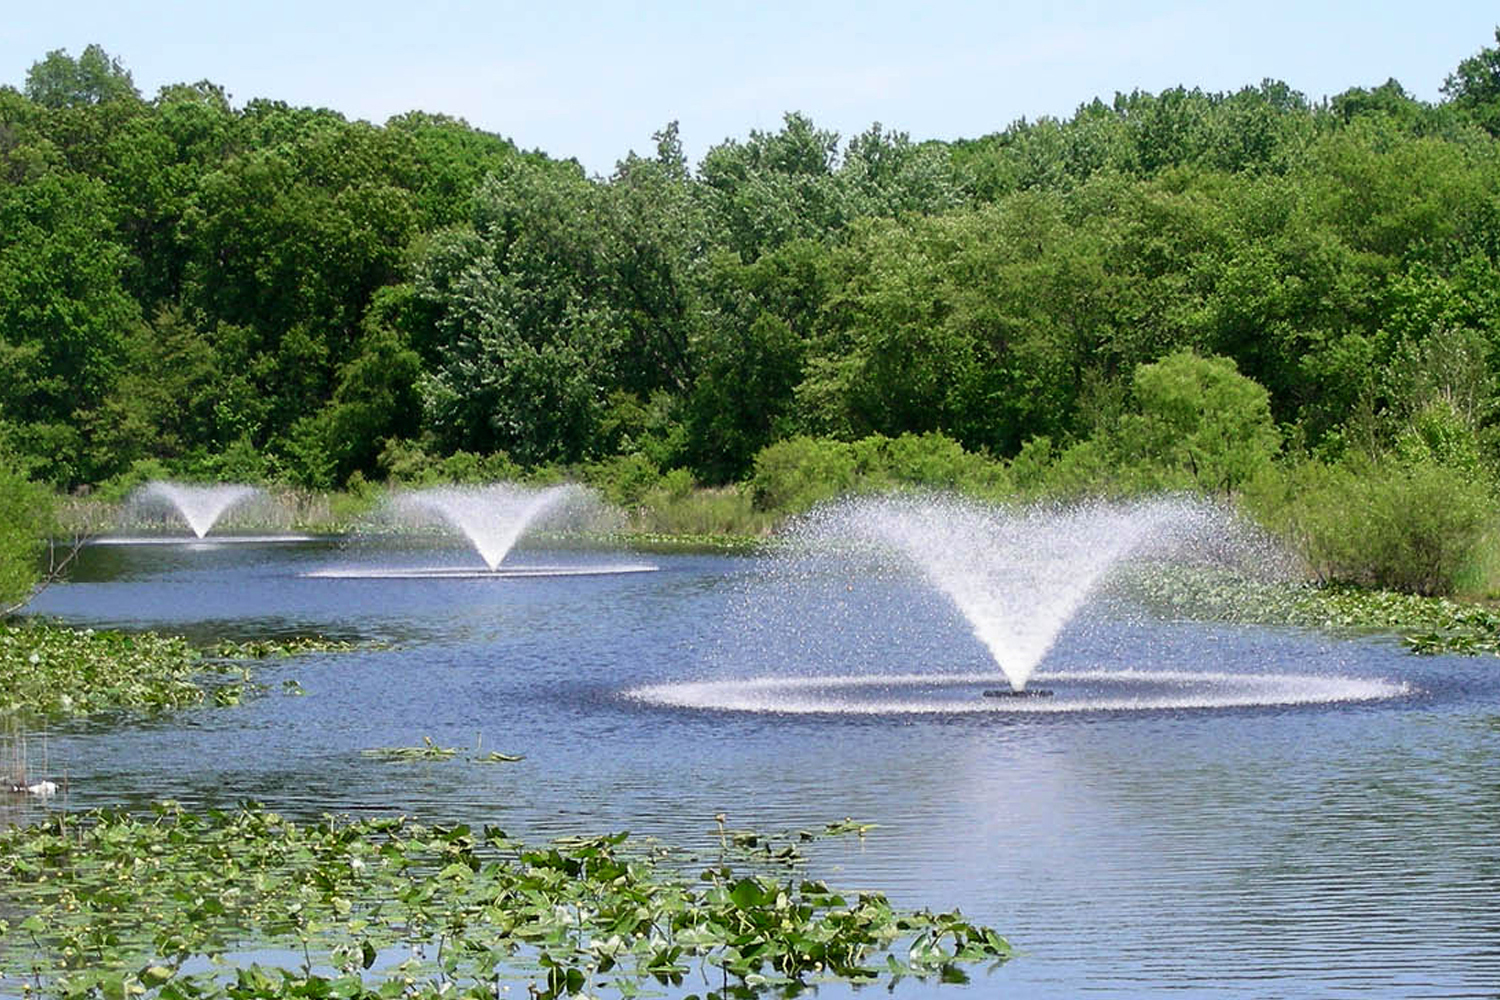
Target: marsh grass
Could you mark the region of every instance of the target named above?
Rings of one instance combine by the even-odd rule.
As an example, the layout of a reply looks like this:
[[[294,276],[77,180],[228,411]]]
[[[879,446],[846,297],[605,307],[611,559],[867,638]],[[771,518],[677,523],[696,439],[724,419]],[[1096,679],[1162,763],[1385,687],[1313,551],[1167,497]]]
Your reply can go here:
[[[32,783],[27,733],[16,719],[6,719],[0,734],[0,767],[6,768],[0,775],[0,788],[12,791],[23,789]]]

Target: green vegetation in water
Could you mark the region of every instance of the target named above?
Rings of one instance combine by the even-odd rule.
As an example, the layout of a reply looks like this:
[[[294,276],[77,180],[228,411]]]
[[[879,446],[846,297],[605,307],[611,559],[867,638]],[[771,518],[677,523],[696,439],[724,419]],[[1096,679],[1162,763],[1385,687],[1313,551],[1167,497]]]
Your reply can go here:
[[[387,760],[399,761],[404,760],[440,760],[451,759],[459,752],[459,748],[437,746],[430,737],[424,737],[422,746],[397,746],[373,748],[361,751],[361,755]]]
[[[242,661],[315,653],[342,652],[375,646],[319,637],[220,642],[205,653],[180,637],[106,630],[78,629],[33,621],[20,624],[0,624],[0,714],[45,717],[79,716],[112,710],[166,711],[211,702],[221,707],[235,704],[263,688],[253,682]]]
[[[135,634],[102,630],[65,628],[38,623],[19,625],[0,624],[0,713],[46,717],[81,715],[116,709],[160,711],[195,705],[203,701],[207,690],[194,679],[210,668],[200,653],[184,639],[147,633]]]
[[[289,638],[248,640],[244,641],[220,640],[211,649],[211,655],[220,659],[237,660],[254,660],[295,656],[300,654],[350,652],[363,649],[379,649],[388,648],[385,644],[361,642],[317,636],[301,636]]]
[[[444,747],[436,745],[430,737],[424,736],[422,746],[397,746],[373,748],[360,751],[363,756],[389,761],[428,761],[453,759],[461,752],[469,749],[462,747]],[[476,741],[473,751],[475,755],[468,758],[472,763],[487,763],[518,762],[525,758],[521,755],[506,754],[495,750],[479,756],[482,740]]]
[[[105,810],[6,830],[0,837],[0,981],[57,997],[267,998],[294,997],[390,998],[493,997],[508,982],[523,982],[535,998],[612,992],[629,998],[701,978],[704,997],[794,996],[819,982],[969,981],[965,966],[1006,961],[1012,949],[993,929],[968,923],[960,913],[897,909],[879,892],[845,893],[804,874],[801,852],[744,851],[726,838],[710,859],[618,833],[528,846],[492,827],[426,826],[400,818],[298,824],[256,805],[198,815],[164,802],[146,817]],[[274,949],[297,956],[289,968],[267,965]],[[864,826],[846,821],[810,838]]]
[[[611,537],[619,546],[638,551],[668,553],[672,552],[746,554],[759,552],[772,543],[766,537],[734,534],[671,534],[656,532],[625,532]]]
[[[1178,568],[1134,575],[1125,583],[1130,593],[1156,612],[1175,617],[1295,626],[1341,631],[1385,632],[1399,635],[1406,646],[1418,653],[1500,654],[1500,613],[1480,605],[1460,603],[1449,599],[1343,585],[1314,585],[1258,582],[1223,573]]]

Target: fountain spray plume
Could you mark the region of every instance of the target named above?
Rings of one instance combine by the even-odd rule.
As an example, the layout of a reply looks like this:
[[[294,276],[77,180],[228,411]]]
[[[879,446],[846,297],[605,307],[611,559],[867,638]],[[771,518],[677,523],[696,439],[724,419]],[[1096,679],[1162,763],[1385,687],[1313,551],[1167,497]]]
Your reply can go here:
[[[481,486],[459,486],[428,488],[400,494],[394,501],[397,512],[418,516],[436,516],[448,527],[464,536],[492,572],[497,570],[507,555],[526,532],[587,494],[581,486],[566,484],[537,488],[508,483],[495,483]]]
[[[1012,508],[987,505],[953,496],[876,496],[848,501],[814,513],[808,523],[815,535],[874,547],[894,553],[952,601],[1005,676],[1013,692],[1021,692],[1066,625],[1112,568],[1143,551],[1180,549],[1223,529],[1225,513],[1204,503],[1176,498],[1126,503],[1097,502]]]
[[[262,490],[255,487],[234,484],[206,485],[187,484],[168,481],[152,481],[137,491],[131,504],[139,509],[156,509],[169,511],[188,525],[198,539],[204,538],[225,513],[230,509],[262,494]]]

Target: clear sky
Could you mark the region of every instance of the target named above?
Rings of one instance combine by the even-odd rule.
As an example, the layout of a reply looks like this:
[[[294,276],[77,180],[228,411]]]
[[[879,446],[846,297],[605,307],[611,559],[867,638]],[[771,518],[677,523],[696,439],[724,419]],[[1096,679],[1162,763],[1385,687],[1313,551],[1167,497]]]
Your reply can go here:
[[[1084,101],[1135,89],[1154,91],[1180,84],[1217,92],[1279,78],[1314,100],[1394,77],[1419,99],[1436,101],[1444,78],[1464,58],[1494,43],[1500,9],[1490,0],[1340,0],[1013,2],[799,0],[618,2],[403,0],[260,0],[254,3],[160,0],[74,0],[53,4],[13,1],[0,19],[0,83],[21,87],[31,65],[56,48],[76,56],[94,42],[122,61],[148,99],[164,84],[206,79],[225,87],[236,106],[257,97],[331,109],[377,123],[410,109],[444,113],[606,175],[627,151],[650,152],[652,133],[676,119],[691,161],[722,140],[779,128],[783,112],[797,110],[846,137],[877,121],[919,140],[975,137],[999,130],[1021,117],[1068,116]]]

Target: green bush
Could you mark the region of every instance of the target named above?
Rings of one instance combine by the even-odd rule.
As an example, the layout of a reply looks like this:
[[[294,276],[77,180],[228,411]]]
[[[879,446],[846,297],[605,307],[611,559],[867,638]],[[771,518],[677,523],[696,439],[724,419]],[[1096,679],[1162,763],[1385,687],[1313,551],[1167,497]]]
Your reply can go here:
[[[377,463],[392,482],[409,486],[422,486],[444,484],[474,484],[523,478],[522,470],[505,452],[499,452],[483,455],[460,450],[443,457],[433,454],[424,442],[393,438],[386,441]]]
[[[1115,440],[1124,467],[1137,467],[1143,484],[1164,490],[1189,486],[1203,492],[1231,495],[1270,466],[1280,446],[1280,437],[1271,414],[1267,389],[1239,373],[1233,359],[1201,356],[1189,351],[1179,351],[1135,369],[1132,389],[1136,412],[1125,414]]]
[[[584,468],[582,476],[584,483],[597,489],[609,502],[624,508],[638,507],[648,492],[661,482],[661,470],[647,457],[639,452],[612,457],[592,464]]]
[[[757,509],[799,514],[822,501],[831,499],[854,488],[856,461],[853,448],[845,442],[801,436],[765,446],[755,457],[750,484],[753,502]]]
[[[982,455],[966,451],[958,442],[938,432],[919,434],[906,433],[895,438],[873,435],[852,444],[856,465],[856,488],[865,491],[904,486],[914,486],[942,490],[953,490],[973,495],[1004,496],[1011,492],[1011,481],[1004,464]]]
[[[1425,595],[1452,594],[1469,580],[1482,555],[1481,546],[1491,525],[1490,499],[1486,488],[1455,470],[1428,460],[1407,463],[1363,460],[1330,467],[1311,461],[1292,468],[1252,493],[1251,505],[1263,522],[1289,539],[1306,561],[1313,576],[1324,581],[1340,581]]]
[[[984,455],[965,451],[959,443],[938,432],[908,434],[893,438],[875,434],[851,443],[801,436],[767,446],[756,455],[751,485],[755,507],[785,514],[798,514],[818,503],[846,493],[884,491],[909,487],[956,491],[989,498],[1009,496],[1013,491],[1007,466]]]
[[[0,614],[13,610],[27,599],[41,577],[40,554],[52,522],[51,493],[24,477],[9,456],[0,455]]]
[[[775,515],[755,507],[750,490],[737,486],[702,488],[683,487],[683,477],[688,475],[685,470],[674,470],[643,497],[641,505],[633,514],[634,528],[645,533],[684,536],[701,536],[720,535],[752,537],[769,534],[776,519]]]

